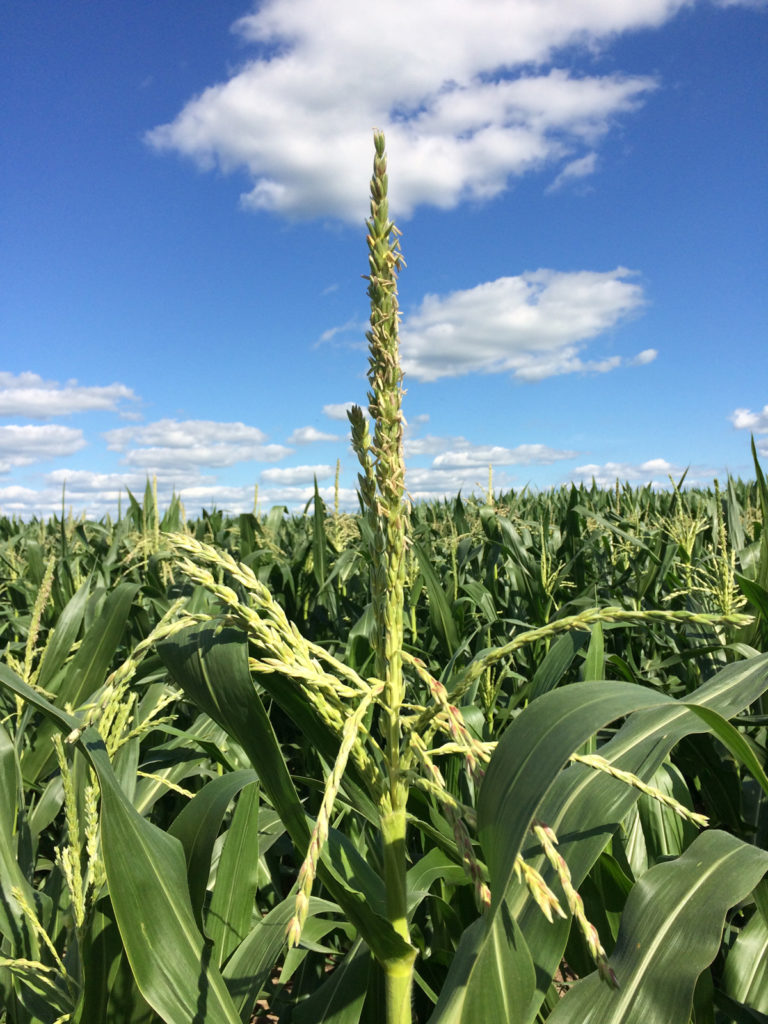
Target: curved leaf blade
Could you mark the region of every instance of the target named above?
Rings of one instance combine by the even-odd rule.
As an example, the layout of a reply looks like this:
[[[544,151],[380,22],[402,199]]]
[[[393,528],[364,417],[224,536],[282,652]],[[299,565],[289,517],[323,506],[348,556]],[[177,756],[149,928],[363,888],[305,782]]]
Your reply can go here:
[[[716,955],[727,911],[748,894],[768,867],[768,853],[746,844],[724,832],[713,830],[700,835],[681,858],[651,868],[629,895],[615,949],[609,960],[621,987],[617,990],[609,989],[595,973],[575,985],[549,1018],[549,1024],[632,1024],[640,1020],[661,1024],[688,1024],[697,978]]]
[[[490,875],[494,906],[504,899],[514,874],[514,864],[530,824],[541,802],[573,752],[601,727],[633,711],[674,705],[673,699],[631,684],[601,681],[581,683],[545,694],[529,705],[513,722],[504,734],[489,764],[478,798],[478,828]]]
[[[219,971],[210,962],[211,945],[206,945],[195,923],[186,880],[186,866],[181,843],[138,815],[118,784],[101,738],[92,726],[80,732],[80,721],[59,710],[23,682],[13,683],[5,678],[3,683],[43,713],[59,729],[71,735],[98,775],[101,791],[101,829],[102,849],[110,896],[131,969],[144,998],[167,1024],[239,1024],[239,1018]]]
[[[527,1010],[535,985],[535,972],[528,948],[517,924],[503,902],[496,912],[476,921],[463,933],[434,1011],[427,1024],[475,1024],[479,1021],[502,1021],[506,1024],[526,1024]]]
[[[216,777],[208,782],[183,808],[169,827],[168,834],[179,840],[183,845],[188,871],[189,888],[193,910],[198,926],[202,928],[202,908],[210,872],[211,860],[214,846],[225,813],[230,803],[243,787],[257,780],[257,774],[251,770],[241,770]]]
[[[259,877],[259,808],[260,788],[258,782],[250,782],[241,792],[223,845],[216,875],[216,881],[206,916],[206,931],[214,944],[219,966],[223,965],[231,953],[247,934],[252,917]]]

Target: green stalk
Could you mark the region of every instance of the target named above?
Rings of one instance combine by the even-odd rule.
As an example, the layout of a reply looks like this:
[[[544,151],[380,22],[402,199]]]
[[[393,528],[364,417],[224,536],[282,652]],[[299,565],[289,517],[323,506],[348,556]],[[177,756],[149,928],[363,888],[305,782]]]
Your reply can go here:
[[[388,919],[396,931],[410,944],[407,916],[406,881],[406,810],[408,787],[402,776],[407,755],[402,755],[400,713],[405,694],[402,666],[405,555],[407,523],[404,504],[405,467],[403,454],[402,371],[399,360],[397,273],[404,263],[399,247],[397,229],[389,219],[384,135],[378,131],[374,136],[375,154],[371,190],[370,217],[368,221],[370,326],[367,336],[369,344],[369,413],[375,424],[372,441],[360,408],[351,412],[353,443],[365,474],[360,477],[361,496],[374,536],[371,558],[372,603],[376,627],[375,644],[376,674],[384,683],[382,721],[388,777],[386,793],[380,807]],[[387,997],[386,1024],[411,1024],[411,992],[415,954],[414,949],[399,959],[384,963]]]

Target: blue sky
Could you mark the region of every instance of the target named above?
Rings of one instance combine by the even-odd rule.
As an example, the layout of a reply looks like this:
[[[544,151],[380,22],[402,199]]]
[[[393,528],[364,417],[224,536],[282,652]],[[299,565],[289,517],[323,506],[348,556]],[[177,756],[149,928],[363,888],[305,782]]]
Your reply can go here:
[[[156,474],[161,500],[180,492],[190,516],[202,508],[251,509],[256,483],[261,507],[305,504],[315,476],[330,501],[336,460],[341,459],[342,502],[353,508],[356,474],[343,407],[365,401],[365,231],[374,126],[387,132],[392,204],[407,265],[400,278],[409,493],[426,498],[485,487],[491,462],[495,488],[550,487],[572,480],[668,484],[669,474],[707,485],[715,475],[752,475],[749,434],[768,458],[768,135],[768,6],[722,0],[390,0],[386,8],[353,0],[287,0],[100,4],[40,0],[6,5],[0,19],[3,157],[0,352],[0,513],[44,516],[66,504],[99,517]]]

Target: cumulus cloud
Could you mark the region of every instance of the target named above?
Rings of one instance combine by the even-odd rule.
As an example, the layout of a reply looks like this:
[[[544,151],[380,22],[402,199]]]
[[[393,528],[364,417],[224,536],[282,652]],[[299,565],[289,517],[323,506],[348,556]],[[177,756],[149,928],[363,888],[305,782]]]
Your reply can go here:
[[[323,413],[330,419],[347,422],[347,412],[357,403],[351,402],[329,404],[323,405]]]
[[[406,470],[406,489],[409,496],[413,501],[430,500],[437,498],[456,495],[460,490],[466,493],[478,490],[483,491],[487,488],[488,482],[487,466],[458,467],[452,469],[429,467],[420,467],[408,466]],[[512,485],[509,476],[503,472],[494,474],[494,489],[507,489]]]
[[[573,451],[553,449],[543,444],[524,444],[511,448],[496,445],[474,444],[463,437],[442,437],[430,435],[423,438],[406,439],[405,450],[407,456],[434,455],[433,467],[454,468],[486,467],[490,464],[496,465],[549,465],[556,461],[575,457],[578,453]]]
[[[303,444],[327,441],[339,441],[339,435],[322,432],[311,426],[309,426],[295,429],[288,439],[288,444]]]
[[[584,344],[639,309],[644,304],[642,287],[631,280],[635,273],[620,267],[608,272],[581,271],[565,272],[543,269],[512,277],[504,277],[444,296],[426,295],[419,307],[405,319],[400,337],[404,371],[415,378],[427,381],[473,373],[511,372],[517,378],[531,380],[572,372],[606,372],[622,364],[618,356],[598,361],[582,360],[579,353]]]
[[[50,506],[42,497],[39,491],[17,485],[12,485],[5,487],[0,487],[0,510],[6,515],[44,515],[53,512],[56,506],[51,502]],[[61,506],[61,493],[58,497],[58,505],[59,511]]]
[[[72,454],[87,446],[82,430],[55,425],[9,425],[0,427],[0,473],[9,472],[12,468],[30,465],[37,462]]]
[[[229,423],[200,420],[179,421],[171,419],[163,419],[147,425],[118,428],[104,433],[109,449],[123,453],[122,462],[149,470],[208,466],[220,467],[248,461],[274,462],[291,453],[292,449],[278,444],[266,444],[266,435],[259,429],[239,422]]]
[[[745,408],[738,408],[732,413],[730,418],[734,426],[738,429],[747,429],[755,433],[768,433],[768,405],[765,405],[761,412],[754,412]]]
[[[623,462],[608,462],[602,465],[589,464],[576,467],[571,475],[574,480],[592,481],[593,477],[599,487],[612,487],[617,479],[623,482],[640,485],[652,484],[665,486],[669,484],[669,476],[679,480],[686,468],[675,465],[662,458],[654,458],[639,464]],[[689,483],[695,482],[688,476],[685,480]]]
[[[261,506],[285,505],[295,511],[302,511],[314,496],[314,484],[307,486],[292,485],[274,486],[259,491],[259,502]],[[354,489],[341,487],[339,491],[339,505],[342,510],[357,511],[359,507],[357,493]],[[329,508],[335,501],[335,489],[334,485],[318,488],[320,496]]]
[[[759,435],[768,433],[768,404],[759,412],[754,412],[745,408],[736,409],[731,415],[730,420],[737,429],[745,429]],[[756,449],[759,455],[768,457],[768,439],[758,438],[756,444]]]
[[[377,6],[350,0],[268,0],[233,25],[234,31],[257,48],[256,56],[239,67],[228,80],[211,86],[188,102],[174,120],[150,130],[146,139],[156,150],[181,152],[205,168],[246,169],[254,184],[242,200],[244,207],[295,217],[331,215],[358,222],[365,212],[364,188],[370,173],[370,135],[373,124],[387,131],[388,149],[399,171],[390,194],[394,213],[403,218],[422,202],[447,209],[467,198],[487,199],[503,191],[513,176],[565,160],[564,175],[584,173],[596,144],[622,114],[635,110],[658,84],[649,76],[613,74],[580,76],[555,65],[558,51],[573,44],[592,49],[621,32],[660,26],[690,0],[547,0],[503,4],[493,0],[390,0],[385,18]]]
[[[634,358],[628,360],[628,365],[637,366],[647,365],[655,360],[658,355],[658,350],[651,348],[640,351]]]
[[[558,190],[570,181],[581,179],[594,173],[597,165],[597,155],[594,151],[575,159],[566,164],[546,191],[552,192]]]
[[[315,477],[319,480],[334,476],[335,468],[329,465],[302,465],[293,467],[281,468],[272,468],[265,470],[261,473],[261,481],[274,484],[295,485],[307,483],[312,484]]]
[[[405,452],[408,462],[406,470],[406,486],[409,496],[416,501],[454,495],[459,491],[485,490],[487,486],[487,472],[489,464],[494,467],[494,484],[496,488],[508,489],[515,483],[507,472],[499,467],[549,465],[557,461],[576,457],[577,452],[555,449],[543,444],[523,444],[512,448],[496,445],[474,443],[461,436],[447,436],[428,435],[422,438],[406,437]],[[415,465],[413,461],[425,456],[433,456],[430,466]]]
[[[95,494],[112,500],[125,493],[127,488],[135,494],[144,490],[148,477],[147,473],[139,471],[119,472],[104,472],[61,468],[46,474],[46,481],[60,489],[64,484],[68,495],[90,501]],[[201,476],[195,469],[190,469],[185,472],[176,471],[171,473],[160,472],[156,474],[159,496],[162,492],[170,495],[174,489],[185,484],[199,483]]]
[[[359,338],[356,347],[361,348],[365,346],[364,338],[368,328],[368,324],[357,319],[353,318],[343,324],[332,327],[322,332],[316,343],[316,347],[330,342],[338,335],[352,333],[356,334]]]
[[[53,416],[60,416],[89,411],[117,411],[123,402],[136,401],[137,397],[131,389],[117,382],[106,386],[85,386],[72,379],[63,384],[55,381],[45,380],[37,374],[28,372],[17,375],[0,371],[0,416],[20,416],[36,419],[46,419]]]

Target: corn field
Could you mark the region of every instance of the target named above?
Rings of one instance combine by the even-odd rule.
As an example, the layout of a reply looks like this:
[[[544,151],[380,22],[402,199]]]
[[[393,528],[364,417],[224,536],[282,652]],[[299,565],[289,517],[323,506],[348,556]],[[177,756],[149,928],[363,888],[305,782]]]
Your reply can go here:
[[[152,485],[114,521],[62,516],[29,523],[0,517],[0,1014],[2,1024],[232,1024],[271,1020],[299,1024],[735,1024],[768,1021],[768,488],[753,447],[756,481],[726,480],[707,489],[573,486],[541,493],[493,493],[414,505],[407,499],[396,281],[403,262],[388,208],[384,139],[376,134],[369,229],[369,409],[350,412],[351,442],[359,463],[359,513],[326,509],[318,491],[303,515],[205,513],[191,521],[176,498],[161,515]]]

